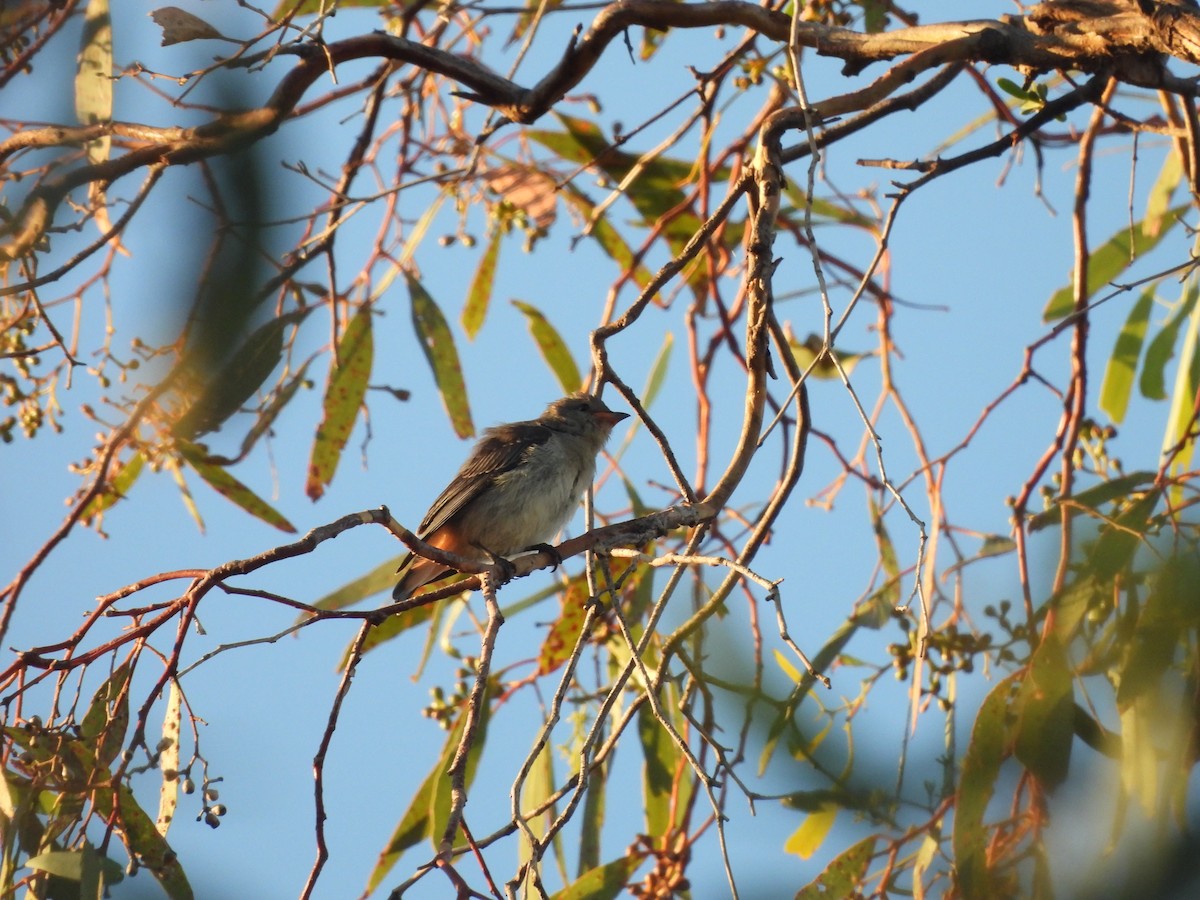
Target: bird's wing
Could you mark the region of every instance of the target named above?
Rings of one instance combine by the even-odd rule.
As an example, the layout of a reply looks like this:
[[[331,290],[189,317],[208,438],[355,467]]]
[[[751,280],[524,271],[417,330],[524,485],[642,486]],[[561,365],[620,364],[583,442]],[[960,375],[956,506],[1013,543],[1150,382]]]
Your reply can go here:
[[[500,476],[516,467],[532,447],[545,443],[551,435],[551,429],[534,421],[528,421],[487,429],[484,436],[449,485],[431,505],[420,526],[420,535],[423,539],[445,524]]]

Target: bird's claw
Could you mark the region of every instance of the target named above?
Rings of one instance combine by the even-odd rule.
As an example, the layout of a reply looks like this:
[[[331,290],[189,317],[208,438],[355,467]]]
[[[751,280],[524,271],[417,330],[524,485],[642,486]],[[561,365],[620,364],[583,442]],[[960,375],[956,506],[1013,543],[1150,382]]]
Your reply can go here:
[[[551,556],[553,560],[553,566],[552,571],[556,570],[563,564],[563,557],[557,548],[547,543],[538,543],[526,548],[526,552],[540,552],[545,553]]]

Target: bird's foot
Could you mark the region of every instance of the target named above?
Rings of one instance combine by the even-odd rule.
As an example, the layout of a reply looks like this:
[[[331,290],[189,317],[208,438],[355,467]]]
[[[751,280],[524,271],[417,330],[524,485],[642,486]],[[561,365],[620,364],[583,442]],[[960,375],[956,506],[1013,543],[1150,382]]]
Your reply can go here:
[[[479,549],[486,553],[489,558],[491,565],[498,570],[498,580],[501,585],[513,579],[516,571],[515,566],[512,561],[505,557],[492,551],[485,547],[479,546]]]
[[[543,552],[551,556],[554,562],[552,571],[556,570],[563,564],[563,557],[557,548],[547,543],[537,543],[526,548],[524,552]]]

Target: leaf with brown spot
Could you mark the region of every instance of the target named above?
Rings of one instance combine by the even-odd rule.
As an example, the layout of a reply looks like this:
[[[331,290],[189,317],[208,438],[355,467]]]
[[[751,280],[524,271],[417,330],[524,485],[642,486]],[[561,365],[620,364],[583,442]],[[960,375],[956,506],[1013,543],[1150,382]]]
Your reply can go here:
[[[337,360],[331,367],[323,407],[324,413],[313,444],[305,493],[315,501],[323,495],[325,487],[330,484],[363,402],[373,364],[372,314],[369,306],[362,306],[350,321],[339,343]]]

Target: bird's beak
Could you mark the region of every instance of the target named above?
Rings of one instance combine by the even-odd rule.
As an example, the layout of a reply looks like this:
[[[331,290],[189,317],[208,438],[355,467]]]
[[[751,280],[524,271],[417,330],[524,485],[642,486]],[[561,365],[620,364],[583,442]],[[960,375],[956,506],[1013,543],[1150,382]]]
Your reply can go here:
[[[609,428],[613,427],[621,421],[629,417],[630,414],[608,410],[598,410],[593,413],[594,418],[599,422]]]

